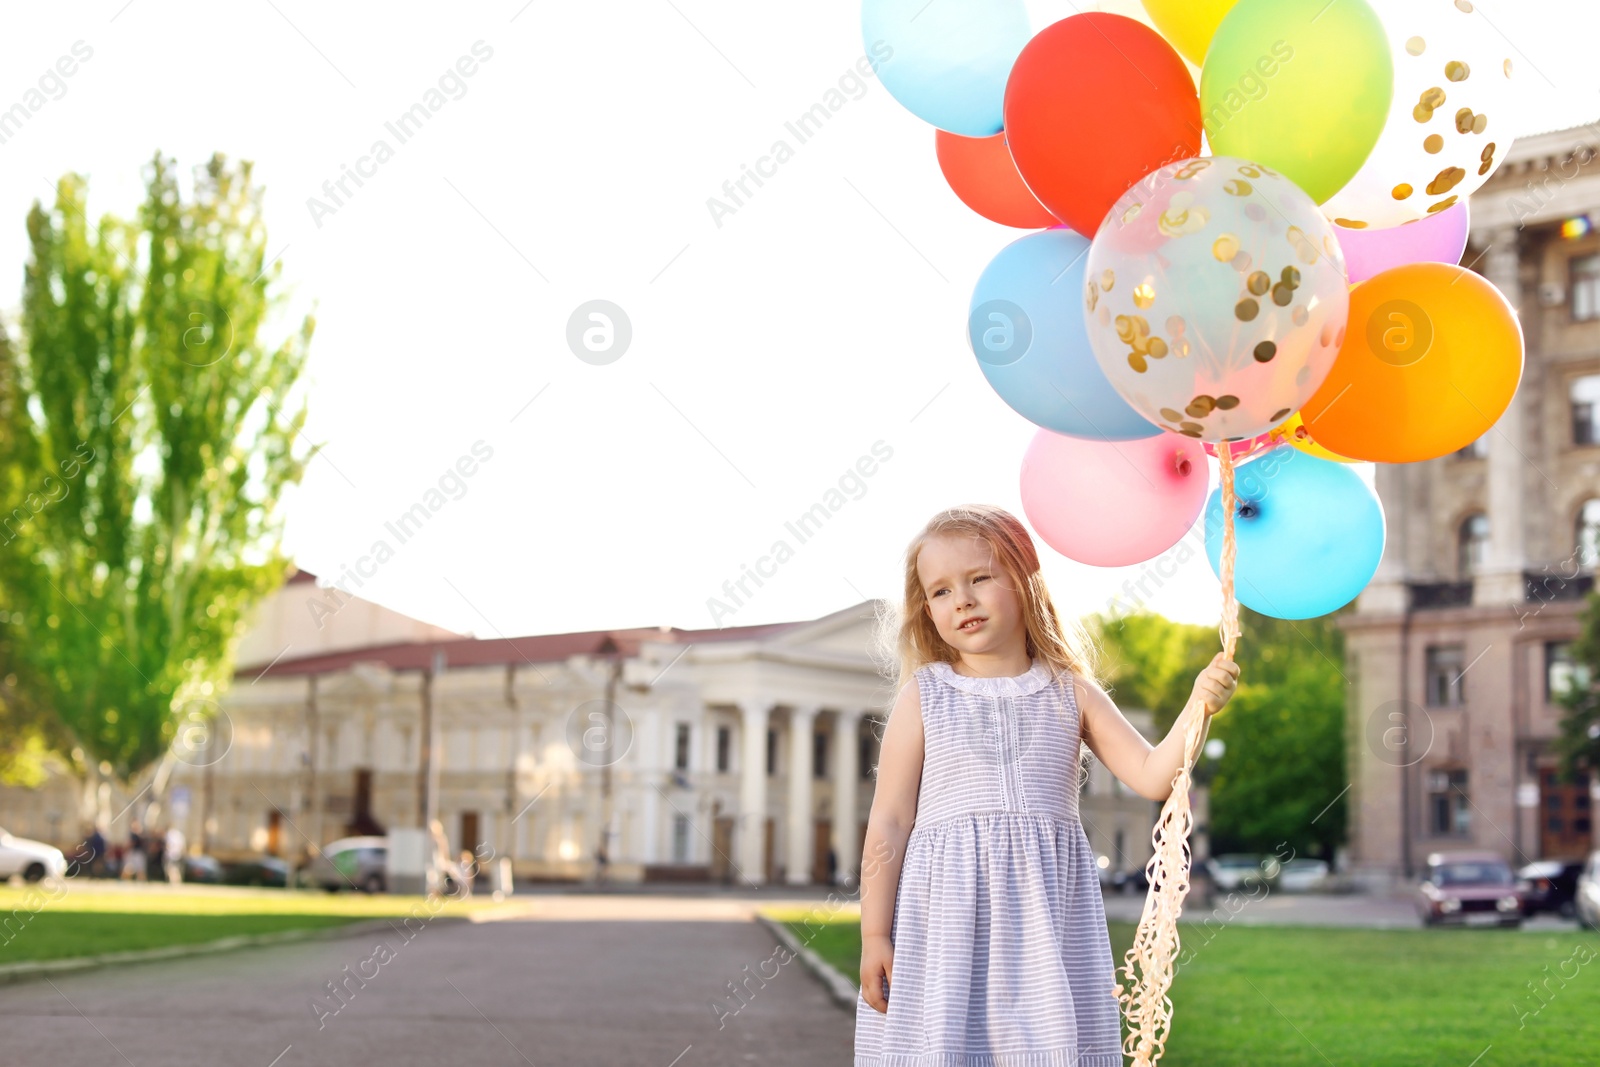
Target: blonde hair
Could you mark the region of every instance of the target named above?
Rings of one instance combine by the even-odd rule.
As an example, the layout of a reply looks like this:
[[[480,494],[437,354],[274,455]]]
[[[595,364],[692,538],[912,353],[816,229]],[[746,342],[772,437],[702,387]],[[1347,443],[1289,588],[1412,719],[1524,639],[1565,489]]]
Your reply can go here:
[[[1013,514],[993,505],[973,504],[952,507],[933,516],[908,546],[904,559],[904,603],[898,608],[887,602],[880,602],[877,637],[879,663],[897,675],[895,691],[901,690],[921,667],[935,660],[955,664],[960,655],[942,638],[927,611],[927,598],[917,571],[918,554],[929,539],[943,535],[972,536],[983,540],[1018,594],[1025,630],[1027,656],[1042,660],[1058,685],[1066,671],[1099,685],[1096,673],[1097,648],[1088,630],[1076,619],[1063,623],[1053,603],[1041,573],[1038,552],[1026,527]]]

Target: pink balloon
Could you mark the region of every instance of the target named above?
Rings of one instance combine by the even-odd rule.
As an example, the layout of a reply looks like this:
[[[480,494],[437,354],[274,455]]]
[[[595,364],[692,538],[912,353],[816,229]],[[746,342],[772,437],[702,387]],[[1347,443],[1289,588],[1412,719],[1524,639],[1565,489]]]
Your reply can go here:
[[[1078,562],[1103,567],[1127,566],[1149,560],[1177,543],[1197,520],[1207,496],[1209,471],[1201,441],[1171,432],[1129,441],[1105,441],[1068,436],[1041,429],[1035,434],[1021,466],[1021,497],[1024,511],[1035,532],[1055,551]]]
[[[1467,201],[1463,200],[1449,208],[1417,221],[1387,228],[1356,230],[1335,225],[1334,229],[1345,258],[1348,281],[1353,285],[1388,269],[1416,262],[1439,262],[1458,264],[1467,244],[1469,224]]]

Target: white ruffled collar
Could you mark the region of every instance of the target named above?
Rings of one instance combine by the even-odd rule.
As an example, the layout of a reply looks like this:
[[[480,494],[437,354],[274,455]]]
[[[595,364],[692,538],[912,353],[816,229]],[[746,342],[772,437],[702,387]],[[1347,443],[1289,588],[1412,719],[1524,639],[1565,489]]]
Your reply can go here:
[[[999,697],[1011,697],[1027,695],[1039,691],[1050,683],[1051,677],[1047,664],[1040,658],[1035,657],[1029,670],[1022,675],[1003,677],[975,677],[956,673],[950,663],[943,661],[934,661],[927,665],[934,676],[961,690],[982,696]]]

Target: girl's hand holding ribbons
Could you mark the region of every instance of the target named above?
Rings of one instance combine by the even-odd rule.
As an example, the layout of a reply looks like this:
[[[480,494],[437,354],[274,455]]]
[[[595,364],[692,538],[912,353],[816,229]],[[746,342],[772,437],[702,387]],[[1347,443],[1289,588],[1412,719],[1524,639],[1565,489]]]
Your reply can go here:
[[[1225,706],[1236,690],[1239,674],[1239,665],[1220,651],[1196,679],[1191,699],[1198,698],[1203,700],[1207,717],[1215,714]]]

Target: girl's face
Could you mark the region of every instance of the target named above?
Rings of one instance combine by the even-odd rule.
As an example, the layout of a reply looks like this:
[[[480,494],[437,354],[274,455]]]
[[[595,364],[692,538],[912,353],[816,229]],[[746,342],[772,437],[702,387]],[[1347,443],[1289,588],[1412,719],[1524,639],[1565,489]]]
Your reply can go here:
[[[927,601],[926,609],[941,637],[961,654],[992,654],[1006,651],[1014,641],[1025,644],[1020,597],[986,541],[976,536],[936,535],[925,542],[917,557],[917,572]]]

